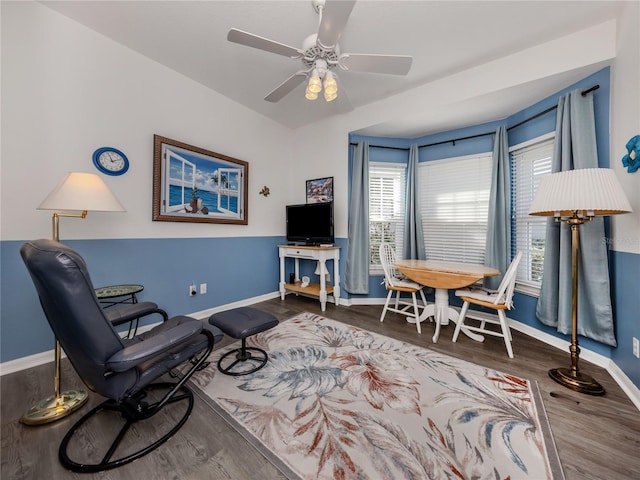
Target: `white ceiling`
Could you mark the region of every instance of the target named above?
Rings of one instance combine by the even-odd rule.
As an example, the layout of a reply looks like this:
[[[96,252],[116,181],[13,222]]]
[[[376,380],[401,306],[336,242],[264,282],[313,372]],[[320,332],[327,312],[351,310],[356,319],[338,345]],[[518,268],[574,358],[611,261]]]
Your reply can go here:
[[[354,109],[363,106],[469,68],[615,18],[619,2],[605,1],[396,1],[358,0],[339,42],[342,53],[400,54],[413,56],[412,68],[406,77],[338,71],[343,87],[336,102],[326,103],[320,98],[313,102],[304,99],[304,83],[278,103],[266,102],[264,97],[301,67],[301,61],[228,42],[226,38],[229,28],[238,28],[298,48],[307,36],[317,31],[318,19],[310,0],[274,1],[270,0],[234,1],[45,1],[41,3],[261,114],[291,128],[307,125],[336,114],[344,109],[345,91]],[[566,87],[603,66],[594,66],[549,78],[485,98],[477,98],[449,110],[436,120],[415,118],[374,126],[358,133],[402,137],[412,137],[502,118]]]

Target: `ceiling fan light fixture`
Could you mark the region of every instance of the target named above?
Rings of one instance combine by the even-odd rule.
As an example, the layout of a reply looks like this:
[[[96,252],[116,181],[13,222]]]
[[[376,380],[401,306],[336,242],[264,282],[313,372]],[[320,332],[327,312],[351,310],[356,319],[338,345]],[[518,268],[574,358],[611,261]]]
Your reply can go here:
[[[234,28],[227,33],[227,41],[294,59],[300,60],[304,68],[295,73],[265,97],[265,101],[277,102],[290,93],[308,78],[305,97],[314,100],[323,89],[323,78],[326,102],[336,99],[338,87],[335,83],[335,76],[328,70],[336,68],[347,71],[396,75],[408,75],[412,62],[412,57],[404,55],[360,54],[342,53],[338,43],[357,0],[310,0],[319,18],[318,31],[307,36],[302,43],[302,48],[298,48]],[[346,106],[349,104],[346,96],[341,102]]]
[[[317,94],[318,93],[322,90],[322,83],[317,69],[314,69],[312,75],[309,80],[308,87],[309,91]]]
[[[324,96],[326,102],[330,102],[336,99],[337,97],[337,92],[333,93],[328,93],[325,89]]]
[[[326,74],[324,82],[325,98],[327,94],[330,95],[337,94],[338,86],[337,88],[337,83],[332,73],[333,72],[328,71]]]
[[[315,93],[309,90],[309,88],[307,88],[305,94],[305,98],[308,100],[316,100],[318,97],[318,93]]]

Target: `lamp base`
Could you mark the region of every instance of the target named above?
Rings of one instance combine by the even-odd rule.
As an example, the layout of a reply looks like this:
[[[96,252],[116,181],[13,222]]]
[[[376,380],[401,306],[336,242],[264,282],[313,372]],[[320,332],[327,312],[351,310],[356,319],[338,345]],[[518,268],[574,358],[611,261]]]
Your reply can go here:
[[[588,375],[583,374],[579,372],[573,374],[570,368],[558,368],[549,370],[548,374],[556,382],[568,388],[577,392],[597,396],[605,395],[605,389],[594,379]]]
[[[67,416],[82,406],[88,399],[88,393],[84,390],[70,390],[61,393],[58,397],[54,395],[47,398],[34,405],[30,410],[23,415],[20,421],[27,425],[38,425],[53,422]]]

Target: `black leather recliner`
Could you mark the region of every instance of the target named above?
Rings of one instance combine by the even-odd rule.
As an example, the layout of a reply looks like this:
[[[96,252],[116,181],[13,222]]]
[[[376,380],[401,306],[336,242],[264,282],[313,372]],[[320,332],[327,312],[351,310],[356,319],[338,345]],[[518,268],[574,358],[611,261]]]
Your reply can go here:
[[[59,459],[66,468],[80,472],[95,472],[115,468],[130,462],[152,451],[177,432],[186,421],[193,407],[193,393],[184,383],[203,365],[213,348],[214,342],[222,340],[223,334],[218,328],[184,315],[173,317],[146,332],[129,339],[120,337],[97,299],[85,262],[79,254],[67,246],[52,240],[36,240],[24,244],[19,250],[35,286],[46,317],[56,337],[79,376],[90,390],[108,399],[84,415],[66,434],[59,448]],[[86,421],[100,411],[115,411],[121,414],[124,424],[105,454],[101,452],[99,460],[75,461],[70,458],[67,451],[71,438]],[[118,448],[130,427],[136,422],[152,417],[169,403],[185,402],[186,411],[172,428],[158,439],[134,452],[118,458]],[[153,383],[163,375],[172,371],[177,381]],[[184,373],[177,375],[173,369],[184,363],[188,367]]]

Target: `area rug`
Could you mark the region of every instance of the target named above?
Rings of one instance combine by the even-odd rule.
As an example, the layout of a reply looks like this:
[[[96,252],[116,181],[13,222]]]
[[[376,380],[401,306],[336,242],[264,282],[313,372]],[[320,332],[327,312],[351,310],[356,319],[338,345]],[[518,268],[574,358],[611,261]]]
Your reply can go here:
[[[290,478],[315,479],[397,480],[402,479],[564,479],[563,474],[536,383],[309,313],[302,313],[270,330],[249,338],[247,343],[269,351],[269,361],[264,368],[250,375],[235,377],[221,374],[216,368],[217,359],[236,344],[214,352],[211,365],[190,379],[215,409]]]

